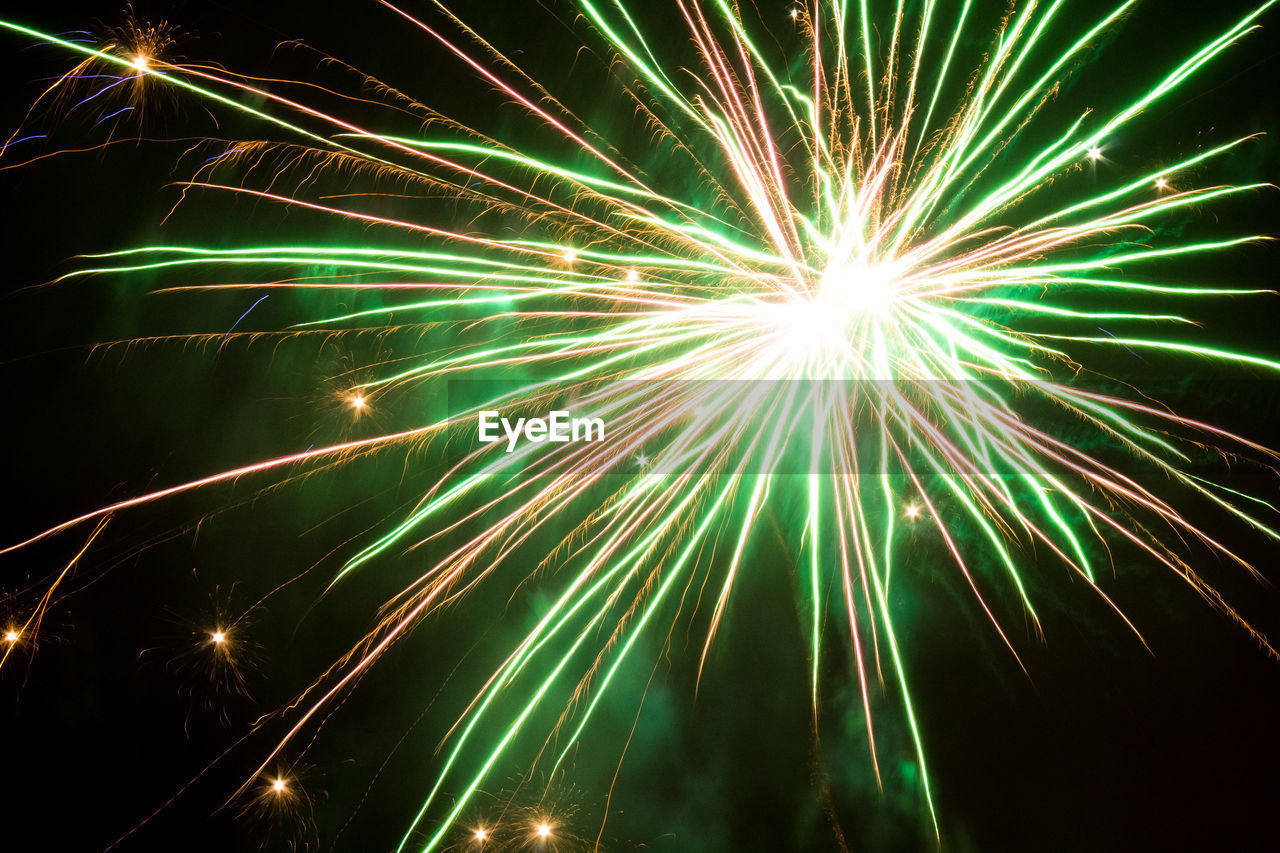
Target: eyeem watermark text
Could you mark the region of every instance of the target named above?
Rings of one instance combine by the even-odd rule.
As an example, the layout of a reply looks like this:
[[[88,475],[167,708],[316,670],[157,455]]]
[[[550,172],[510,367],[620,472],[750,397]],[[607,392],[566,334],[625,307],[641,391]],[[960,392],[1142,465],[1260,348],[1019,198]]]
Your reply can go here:
[[[518,418],[513,422],[496,411],[479,411],[478,416],[478,434],[480,442],[491,443],[507,439],[506,453],[512,452],[521,437],[530,442],[539,443],[547,441],[562,443],[584,441],[598,441],[604,438],[605,425],[601,418],[585,418],[573,417],[571,412],[560,410],[551,412],[547,418]]]

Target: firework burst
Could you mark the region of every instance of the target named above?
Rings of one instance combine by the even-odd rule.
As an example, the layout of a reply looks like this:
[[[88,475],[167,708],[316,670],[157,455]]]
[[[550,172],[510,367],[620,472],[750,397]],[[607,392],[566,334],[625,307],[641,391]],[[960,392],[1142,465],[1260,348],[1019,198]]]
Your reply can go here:
[[[453,58],[555,139],[559,157],[450,120],[376,80],[362,80],[393,111],[427,123],[417,136],[365,128],[284,89],[206,66],[171,62],[117,40],[90,47],[5,22],[5,28],[80,53],[85,61],[54,88],[78,85],[97,67],[262,123],[269,138],[226,145],[184,184],[185,203],[215,193],[322,215],[377,235],[343,244],[151,245],[96,256],[74,275],[171,275],[174,289],[377,294],[377,305],[302,321],[287,334],[347,335],[421,326],[418,349],[342,373],[333,396],[360,418],[447,393],[447,411],[416,425],[266,459],[111,504],[8,548],[10,552],[74,527],[220,482],[302,476],[375,452],[446,459],[448,470],[411,509],[351,552],[332,584],[358,584],[361,570],[412,551],[433,557],[380,613],[378,625],[291,705],[289,729],[240,791],[260,799],[281,760],[419,623],[482,584],[538,584],[548,596],[536,622],[440,736],[444,745],[435,778],[400,847],[425,851],[484,843],[494,829],[467,824],[476,794],[533,743],[533,767],[558,774],[645,636],[668,648],[679,629],[699,634],[688,664],[701,675],[769,520],[792,555],[808,640],[812,714],[824,707],[824,656],[849,661],[872,770],[881,777],[876,709],[894,705],[905,720],[927,810],[934,812],[926,752],[890,600],[913,542],[928,535],[933,572],[959,577],[998,637],[1017,656],[1011,621],[1040,626],[1027,575],[1045,552],[1130,627],[1099,581],[1113,548],[1139,552],[1234,617],[1234,610],[1192,569],[1189,548],[1252,567],[1185,507],[1190,500],[1274,541],[1273,508],[1200,473],[1206,453],[1267,464],[1274,455],[1263,445],[1173,410],[1108,375],[1106,350],[1255,371],[1280,371],[1278,362],[1204,341],[1186,305],[1259,291],[1178,284],[1168,264],[1260,241],[1254,234],[1193,241],[1161,228],[1194,210],[1267,186],[1203,184],[1197,176],[1250,141],[1231,138],[1118,180],[1096,174],[1111,141],[1137,124],[1254,28],[1267,2],[1105,108],[1068,114],[1058,99],[1136,6],[1132,0],[1085,21],[1065,1],[1019,3],[994,21],[966,2],[925,2],[878,18],[866,3],[795,4],[785,16],[804,50],[782,50],[759,13],[722,0],[674,0],[670,7],[694,62],[672,59],[669,34],[650,30],[624,3],[578,0],[572,19],[606,61],[623,110],[636,115],[663,166],[647,169],[543,87],[508,54],[438,2],[429,17],[383,1],[392,18]],[[565,409],[608,424],[604,442],[477,443],[481,412],[513,417]],[[372,200],[389,194],[446,201],[453,214],[421,219]],[[970,66],[966,41],[990,38],[983,62]],[[331,175],[364,191],[326,191]],[[202,338],[220,349],[236,328]]]

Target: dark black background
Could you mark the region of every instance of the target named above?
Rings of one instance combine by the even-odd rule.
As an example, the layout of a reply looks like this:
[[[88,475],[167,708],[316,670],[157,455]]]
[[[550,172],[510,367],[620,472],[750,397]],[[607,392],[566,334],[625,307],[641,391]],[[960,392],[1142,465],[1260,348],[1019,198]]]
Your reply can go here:
[[[400,481],[392,460],[271,494],[190,528],[210,508],[249,500],[253,487],[220,490],[115,520],[73,583],[79,593],[56,603],[38,649],[4,673],[0,810],[6,834],[39,850],[98,850],[137,825],[234,741],[256,715],[276,708],[340,652],[402,578],[383,570],[322,599],[330,549],[413,497],[422,480]],[[905,632],[945,850],[1266,850],[1280,837],[1277,666],[1246,633],[1165,572],[1121,565],[1106,590],[1145,633],[1149,652],[1090,596],[1056,575],[1043,580],[1045,640],[1019,634],[1025,675],[950,583],[921,563]],[[286,234],[305,233],[313,222],[203,199],[187,206],[161,232],[184,144],[125,143],[104,152],[68,154],[0,173],[5,202],[3,334],[0,380],[6,399],[4,544],[111,500],[343,435],[343,410],[326,378],[378,355],[377,348],[302,343],[285,352],[236,345],[218,353],[171,344],[91,353],[86,344],[153,334],[227,328],[247,301],[140,296],[150,281],[91,281],[27,290],[76,265],[71,256],[166,238],[253,240],[262,221]],[[793,612],[775,605],[795,594],[780,556],[777,567],[745,582],[719,659],[693,702],[680,675],[654,693],[659,723],[610,816],[605,849],[706,850],[833,850],[838,845],[818,809],[807,718],[802,628]],[[328,743],[290,768],[315,801],[291,814],[213,812],[269,743],[251,740],[123,844],[124,850],[330,848],[376,851],[393,847],[430,777],[431,735],[416,731],[357,812],[371,778],[468,646],[456,637],[498,623],[499,607],[487,618],[454,613],[389,659],[329,728]],[[252,73],[304,61],[271,55],[278,41],[300,37],[465,120],[519,121],[472,97],[458,64],[375,4],[140,3],[141,14],[172,19],[189,33],[182,52]],[[1135,169],[1209,140],[1277,129],[1275,16],[1116,148],[1102,168]],[[321,565],[255,611],[250,632],[260,661],[249,677],[253,698],[226,701],[229,726],[199,708],[204,689],[183,655],[222,601],[241,608],[316,563]],[[1221,28],[1250,5],[1152,0],[1102,64],[1117,87],[1169,47]],[[851,850],[929,850],[937,844],[918,803],[900,804],[867,784],[836,807]],[[526,42],[530,64],[554,76],[573,60],[571,34],[538,3],[475,4],[474,17],[511,44]],[[67,65],[58,51],[2,34],[3,126],[16,127],[41,83]],[[1206,329],[1215,339],[1275,355],[1275,299],[1207,308]],[[1215,397],[1208,415],[1274,445],[1276,387],[1260,380]],[[1277,628],[1280,600],[1271,586],[1208,558],[1196,567],[1264,631]],[[255,135],[246,120],[188,104],[142,128],[153,137],[217,132],[230,139]],[[13,590],[66,561],[84,539],[78,533],[0,561],[0,583]],[[113,3],[7,9],[4,16],[53,32],[119,18]],[[1275,195],[1265,192],[1220,212],[1222,233],[1275,232]],[[1215,180],[1273,180],[1280,170],[1274,141],[1263,140],[1231,160]],[[1235,253],[1225,272],[1233,284],[1272,287],[1276,254],[1267,246]],[[579,760],[586,780],[608,779],[625,725]],[[1213,530],[1273,577],[1277,550],[1264,541],[1225,529]],[[600,822],[602,790],[570,790],[589,839]],[[275,297],[253,321],[263,329],[293,321],[295,306]],[[837,746],[824,772],[839,777],[860,766]],[[358,507],[317,534],[311,529],[351,498]],[[1274,501],[1275,481],[1258,480],[1259,494]],[[1213,262],[1186,274],[1224,272]]]

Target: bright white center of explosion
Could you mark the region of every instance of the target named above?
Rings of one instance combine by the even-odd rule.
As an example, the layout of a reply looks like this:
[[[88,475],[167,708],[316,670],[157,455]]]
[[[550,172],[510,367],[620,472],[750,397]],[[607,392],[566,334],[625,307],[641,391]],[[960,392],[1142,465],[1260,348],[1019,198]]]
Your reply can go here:
[[[780,335],[785,346],[793,353],[800,356],[839,356],[862,348],[860,342],[869,332],[871,327],[886,320],[898,295],[892,270],[885,266],[868,266],[857,262],[830,267],[822,276],[815,291],[793,297],[783,304],[777,316]]]

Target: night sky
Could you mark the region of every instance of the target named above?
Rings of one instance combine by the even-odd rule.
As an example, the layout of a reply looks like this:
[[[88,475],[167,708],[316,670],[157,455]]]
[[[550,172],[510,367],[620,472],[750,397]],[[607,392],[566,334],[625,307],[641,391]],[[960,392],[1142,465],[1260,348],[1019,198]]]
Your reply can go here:
[[[911,749],[884,749],[885,792],[870,777],[856,689],[834,655],[820,746],[810,725],[805,627],[796,600],[797,571],[783,543],[765,541],[746,574],[695,698],[698,635],[664,653],[656,642],[638,650],[595,728],[560,774],[521,785],[518,760],[491,775],[481,806],[510,800],[519,815],[536,787],[574,836],[557,850],[590,849],[604,823],[600,850],[707,851],[1062,851],[1269,850],[1280,844],[1280,667],[1245,631],[1161,568],[1123,554],[1104,588],[1147,639],[1148,650],[1090,593],[1049,560],[1029,574],[1045,637],[1013,624],[1025,672],[986,623],[936,545],[922,541],[906,560],[898,609],[943,839],[939,844],[917,791]],[[440,461],[391,453],[274,487],[270,478],[200,491],[113,518],[52,603],[36,646],[24,646],[0,675],[0,800],[5,850],[97,850],[133,831],[118,850],[393,850],[435,777],[437,741],[552,593],[505,577],[434,617],[374,667],[302,754],[277,765],[303,792],[289,805],[226,800],[285,730],[273,719],[246,738],[254,722],[287,704],[370,627],[379,606],[428,565],[430,550],[383,561],[326,593],[332,575],[387,518],[398,518],[440,474]],[[51,135],[0,158],[5,215],[0,385],[6,392],[3,546],[110,502],[279,454],[416,423],[425,411],[374,411],[354,420],[342,395],[375,364],[412,352],[419,331],[355,338],[308,336],[191,343],[180,336],[229,330],[262,293],[152,293],[175,280],[142,274],[44,283],[78,266],[76,255],[160,242],[228,246],[362,233],[325,217],[206,195],[179,201],[178,182],[219,149],[200,139],[259,139],[251,119],[186,98],[148,102],[145,116],[103,126],[99,111],[25,113],[50,79],[72,65],[60,50],[1,33],[2,126]],[[313,80],[360,95],[359,79],[280,42],[300,38],[461,121],[533,146],[550,144],[435,44],[374,3],[267,2],[139,2],[138,15],[179,26],[178,54],[253,75]],[[1280,132],[1280,14],[1111,149],[1103,168],[1126,172],[1253,131]],[[578,51],[569,13],[557,2],[456,3],[462,16],[519,58],[605,135],[644,150],[643,124],[599,85],[600,57]],[[1074,108],[1183,55],[1254,4],[1149,0],[1061,105]],[[1280,384],[1259,375],[1171,374],[1161,363],[1115,363],[1119,375],[1178,380],[1184,410],[1273,446],[1280,443]],[[1280,638],[1277,546],[1240,528],[1213,529],[1268,580],[1191,548],[1193,567],[1266,636]],[[86,543],[91,524],[0,559],[0,619],[21,618],[38,590]],[[1280,299],[1265,296],[1196,306],[1213,340],[1275,358]],[[1280,255],[1264,244],[1179,268],[1182,279],[1271,289]],[[1275,191],[1188,214],[1187,226],[1209,234],[1277,233]],[[339,292],[301,297],[266,291],[239,331],[269,331],[361,303]],[[118,3],[8,4],[1,17],[52,33],[121,21]],[[1213,168],[1213,181],[1239,183],[1280,179],[1280,147],[1267,137]],[[213,626],[242,611],[235,677],[211,669],[202,644]],[[385,200],[381,210],[424,221],[449,216],[449,200]],[[389,115],[382,109],[317,91],[315,101],[361,122]],[[1243,468],[1227,482],[1275,503],[1277,479]],[[787,50],[786,3],[761,6]],[[901,722],[883,715],[887,742],[908,744]],[[645,0],[637,13],[661,22],[670,13]],[[1001,3],[977,3],[994,27]],[[428,2],[406,5],[434,21]],[[1070,3],[1095,16],[1102,3]],[[611,795],[620,754],[632,742]]]

